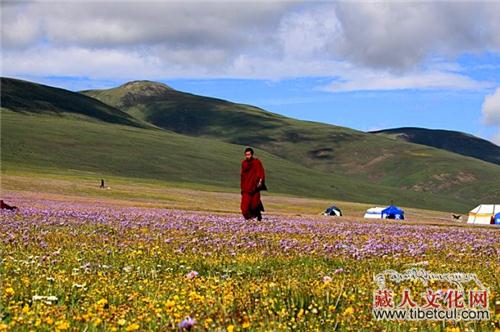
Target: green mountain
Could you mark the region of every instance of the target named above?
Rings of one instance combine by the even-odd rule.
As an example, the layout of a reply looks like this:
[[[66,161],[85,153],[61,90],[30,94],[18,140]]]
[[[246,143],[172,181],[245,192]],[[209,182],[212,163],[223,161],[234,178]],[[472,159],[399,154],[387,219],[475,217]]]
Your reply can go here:
[[[1,103],[2,107],[20,112],[29,113],[59,115],[70,113],[76,115],[82,115],[102,121],[140,127],[148,127],[152,126],[142,122],[122,111],[84,95],[78,94],[62,89],[10,78],[1,78]]]
[[[371,133],[414,143],[433,147],[445,150],[459,154],[479,159],[499,165],[500,165],[500,147],[486,140],[461,132],[445,130],[436,130],[421,128],[406,127],[376,131],[371,132]]]
[[[453,200],[477,202],[482,201],[494,202],[500,200],[500,166],[442,150],[331,125],[290,119],[252,106],[233,103],[223,100],[195,95],[178,91],[160,83],[145,81],[134,81],[113,89],[85,91],[83,93],[122,110],[144,121],[159,127],[194,137],[207,138],[235,144],[255,146],[272,154],[308,168],[331,174],[341,175],[349,179],[398,189],[402,192],[410,191],[445,196]]]
[[[240,159],[243,155],[243,146],[200,137],[187,136],[151,126],[141,126],[139,120],[130,120],[130,116],[100,102],[73,92],[27,82],[20,82],[4,78],[2,82],[1,101],[1,172],[8,175],[11,170],[23,170],[46,172],[64,175],[75,171],[83,171],[96,178],[96,183],[107,175],[144,179],[197,186],[211,185],[223,190],[238,191]],[[290,161],[261,150],[257,150],[258,157],[264,162],[268,176],[268,186],[271,192],[358,202],[370,202],[376,204],[387,204],[392,198],[402,205],[446,210],[465,211],[469,208],[468,202],[430,193],[422,193],[369,183],[336,174],[322,172]],[[100,112],[110,112],[115,118],[112,122]],[[83,100],[85,107],[80,108],[69,105]],[[18,99],[17,103],[11,102],[14,96]]]

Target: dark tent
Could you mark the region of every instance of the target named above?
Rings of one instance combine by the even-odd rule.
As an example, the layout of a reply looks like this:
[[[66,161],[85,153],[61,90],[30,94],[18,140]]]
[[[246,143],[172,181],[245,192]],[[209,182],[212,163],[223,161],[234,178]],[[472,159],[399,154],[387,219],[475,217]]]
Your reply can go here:
[[[323,214],[323,215],[332,216],[342,216],[342,212],[341,211],[338,207],[334,206],[330,206],[332,207],[327,208]]]

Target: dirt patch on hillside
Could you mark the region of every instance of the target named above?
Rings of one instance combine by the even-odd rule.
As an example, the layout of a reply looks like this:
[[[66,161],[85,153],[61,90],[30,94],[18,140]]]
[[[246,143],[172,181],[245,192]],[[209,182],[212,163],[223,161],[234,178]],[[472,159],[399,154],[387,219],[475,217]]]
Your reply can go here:
[[[319,148],[321,149],[317,149],[310,151],[309,152],[310,157],[316,159],[333,159],[334,157],[334,150],[331,148]]]
[[[380,178],[385,174],[378,174],[369,170],[373,167],[394,157],[393,153],[383,151],[383,153],[363,164],[361,163],[353,163],[343,164],[343,165],[349,174],[356,174],[369,172],[369,178],[375,180]]]
[[[447,173],[436,174],[431,177],[428,181],[424,181],[416,184],[410,187],[403,187],[403,189],[408,189],[419,192],[426,192],[424,191],[437,192],[443,190],[450,189],[461,184],[473,182],[478,179],[471,173],[460,172],[454,175]]]

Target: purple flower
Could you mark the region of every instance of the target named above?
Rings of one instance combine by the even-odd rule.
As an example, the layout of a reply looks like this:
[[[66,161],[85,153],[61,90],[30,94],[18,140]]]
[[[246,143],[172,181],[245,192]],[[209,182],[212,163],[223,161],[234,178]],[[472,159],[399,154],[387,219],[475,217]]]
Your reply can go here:
[[[180,329],[192,330],[190,329],[196,324],[196,320],[188,316],[178,325]]]

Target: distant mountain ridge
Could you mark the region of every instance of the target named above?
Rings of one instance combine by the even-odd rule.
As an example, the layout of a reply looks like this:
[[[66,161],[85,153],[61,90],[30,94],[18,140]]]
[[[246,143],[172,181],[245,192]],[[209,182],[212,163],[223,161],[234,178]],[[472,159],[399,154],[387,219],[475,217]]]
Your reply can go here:
[[[396,128],[376,131],[372,131],[373,134],[382,135],[408,142],[429,146],[445,150],[459,154],[483,160],[495,164],[500,165],[500,147],[491,142],[469,134],[456,131],[410,127]]]

